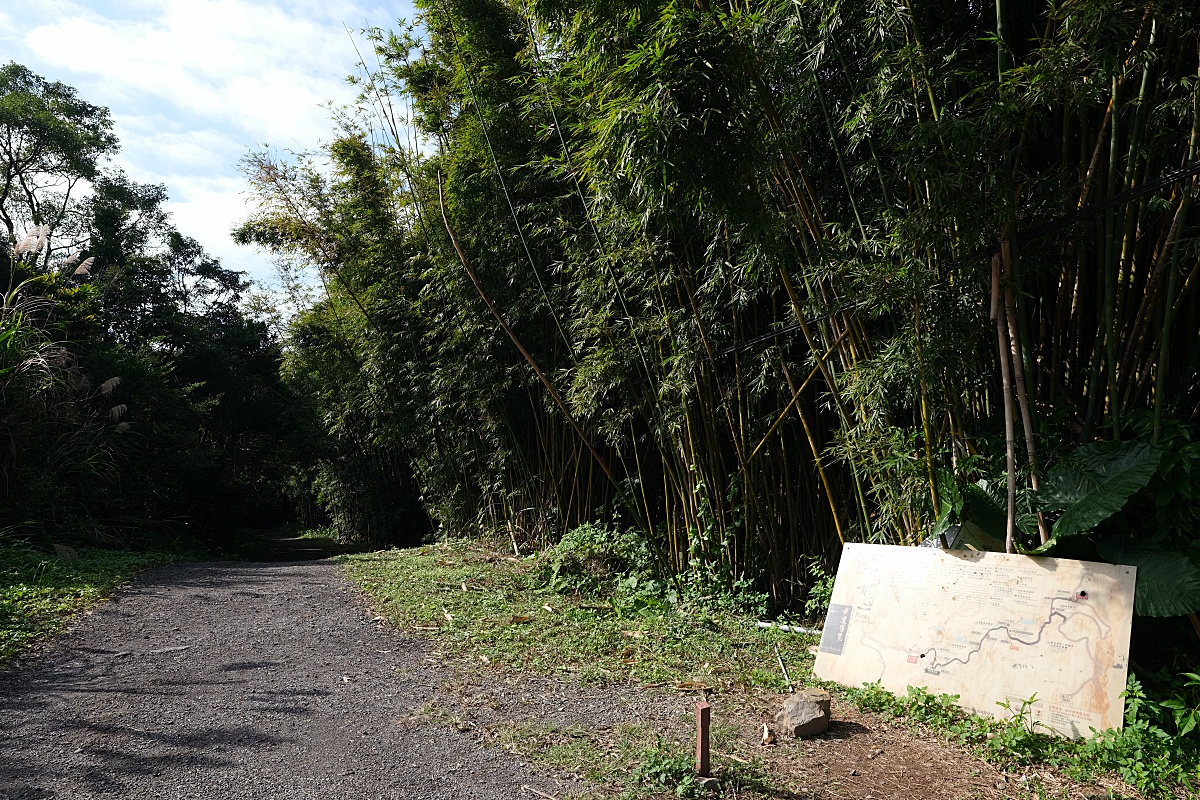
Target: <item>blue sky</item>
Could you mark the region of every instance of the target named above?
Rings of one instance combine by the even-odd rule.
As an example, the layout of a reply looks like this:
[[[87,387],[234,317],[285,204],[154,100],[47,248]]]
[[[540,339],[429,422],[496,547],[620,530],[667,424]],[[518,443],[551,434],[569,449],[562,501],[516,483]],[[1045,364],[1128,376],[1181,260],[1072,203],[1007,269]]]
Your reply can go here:
[[[0,62],[17,61],[46,78],[75,86],[84,100],[110,108],[123,149],[115,161],[138,181],[166,184],[176,227],[197,240],[228,267],[245,271],[259,281],[269,281],[273,272],[264,254],[232,244],[228,231],[247,214],[246,184],[236,169],[239,158],[252,149],[308,150],[327,140],[332,129],[327,103],[350,103],[355,91],[344,82],[358,58],[346,28],[393,27],[398,19],[414,17],[410,0],[345,0],[274,2],[267,0],[116,0],[78,3],[55,0],[7,0],[0,8]]]

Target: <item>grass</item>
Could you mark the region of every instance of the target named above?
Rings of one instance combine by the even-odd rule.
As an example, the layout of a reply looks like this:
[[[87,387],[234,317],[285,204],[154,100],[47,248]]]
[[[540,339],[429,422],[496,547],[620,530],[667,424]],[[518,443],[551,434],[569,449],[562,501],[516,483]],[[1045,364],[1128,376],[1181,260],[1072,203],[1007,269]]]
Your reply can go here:
[[[1131,681],[1129,705],[1135,709],[1126,728],[1083,741],[1068,740],[1031,729],[1018,707],[1007,721],[966,715],[950,698],[912,689],[907,697],[897,697],[874,685],[855,690],[811,680],[814,637],[758,628],[753,618],[682,603],[673,605],[639,600],[637,606],[558,593],[547,588],[545,561],[505,555],[501,546],[457,541],[403,551],[398,550],[343,556],[344,566],[384,616],[400,628],[435,639],[438,653],[508,672],[541,675],[566,673],[581,681],[695,691],[710,688],[721,693],[786,690],[775,654],[775,646],[796,683],[821,685],[863,709],[959,744],[1004,769],[1050,768],[1067,781],[1121,780],[1149,798],[1190,796],[1200,778],[1196,747],[1189,738],[1169,736],[1151,720],[1162,715]],[[691,757],[682,743],[661,741],[649,730],[635,727],[616,736],[528,723],[512,723],[490,734],[496,743],[535,761],[569,771],[611,787],[619,774],[628,794],[656,791],[677,778],[674,789],[682,797],[699,790],[685,779]],[[771,785],[756,764],[730,762],[737,785],[754,790]],[[1021,795],[1042,796],[1040,785],[1022,787]]]
[[[1058,769],[1066,778],[1084,783],[1100,776],[1115,776],[1147,798],[1196,797],[1200,782],[1200,755],[1195,738],[1186,735],[1172,735],[1160,725],[1162,716],[1154,701],[1146,697],[1137,679],[1131,679],[1126,695],[1127,717],[1125,728],[1104,731],[1090,739],[1074,740],[1057,736],[1032,724],[1024,706],[1017,708],[1007,707],[1010,717],[998,720],[969,715],[955,705],[956,696],[933,695],[917,687],[909,687],[907,695],[901,698],[872,683],[857,689],[839,688],[842,694],[862,709],[927,726],[949,740],[965,745],[983,758],[1008,768],[1045,765]]]
[[[8,665],[29,648],[64,628],[75,614],[98,603],[144,568],[177,560],[178,556],[160,552],[135,552],[80,548],[77,557],[70,560],[37,550],[22,543],[0,541],[0,667]]]
[[[611,732],[601,732],[580,726],[560,727],[542,724],[511,722],[490,733],[492,743],[527,760],[580,776],[598,786],[624,785],[621,797],[627,799],[668,794],[676,797],[695,798],[710,796],[708,791],[717,790],[721,796],[740,797],[750,790],[759,795],[769,792],[769,782],[758,764],[739,763],[718,757],[713,762],[722,777],[707,788],[695,775],[694,754],[684,743],[667,739],[642,726],[628,725]],[[572,795],[573,799],[610,797],[612,793],[603,791]]]
[[[470,657],[513,671],[540,674],[570,672],[586,682],[625,682],[690,689],[786,689],[774,652],[776,645],[793,677],[809,672],[813,657],[807,650],[817,639],[756,627],[754,618],[741,618],[680,605],[656,604],[632,612],[614,604],[561,595],[546,588],[538,578],[536,559],[503,556],[484,545],[455,542],[406,551],[387,551],[342,557],[353,579],[372,597],[384,616],[403,629],[435,637],[442,652]]]
[[[611,781],[615,774],[632,773],[632,766],[640,762],[640,753],[655,744],[655,735],[649,729],[639,726],[624,726],[612,737],[599,736],[597,731],[579,726],[562,727],[528,722],[510,722],[500,727],[491,734],[491,741],[504,749],[530,760],[567,772],[579,775],[594,783],[601,784]]]
[[[381,614],[403,630],[434,638],[439,656],[456,657],[481,668],[531,675],[567,674],[583,682],[632,685],[685,692],[787,691],[774,653],[777,646],[793,678],[809,673],[813,658],[808,649],[817,639],[756,627],[756,618],[714,612],[698,606],[636,603],[636,611],[616,603],[560,594],[545,587],[544,565],[534,557],[507,557],[489,544],[457,541],[418,548],[341,556],[341,561]],[[691,745],[639,725],[613,730],[566,728],[525,721],[506,723],[487,733],[493,743],[537,763],[575,774],[606,788],[600,796],[610,796],[614,786],[626,797],[659,796],[663,791],[679,797],[712,796],[695,778]],[[719,790],[737,796],[764,796],[769,783],[756,764],[744,759],[728,759],[714,753],[714,766],[720,766]],[[736,733],[713,727],[713,748],[719,751]]]
[[[295,538],[301,540],[308,540],[317,541],[323,544],[337,545],[341,544],[340,539],[334,526],[323,526],[315,528],[306,528],[297,532]]]

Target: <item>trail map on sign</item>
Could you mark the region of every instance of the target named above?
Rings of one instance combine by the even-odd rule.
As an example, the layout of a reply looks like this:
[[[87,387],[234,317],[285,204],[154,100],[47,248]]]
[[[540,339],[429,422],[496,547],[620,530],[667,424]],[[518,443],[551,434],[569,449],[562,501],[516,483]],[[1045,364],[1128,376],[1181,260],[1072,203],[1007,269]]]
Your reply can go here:
[[[1136,571],[1133,567],[1079,561],[984,552],[858,544],[845,545],[814,670],[816,677],[855,687],[877,681],[888,690],[903,696],[911,685],[939,694],[959,695],[959,705],[973,713],[1006,717],[1021,710],[1024,702],[1037,695],[1027,710],[1033,721],[1070,737],[1087,737],[1093,729],[1121,728]]]

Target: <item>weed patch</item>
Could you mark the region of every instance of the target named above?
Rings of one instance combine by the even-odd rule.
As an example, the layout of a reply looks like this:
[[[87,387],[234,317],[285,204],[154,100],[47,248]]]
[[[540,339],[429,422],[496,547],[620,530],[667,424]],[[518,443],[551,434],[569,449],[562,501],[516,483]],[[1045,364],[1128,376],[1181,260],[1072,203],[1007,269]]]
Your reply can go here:
[[[7,542],[0,545],[0,666],[6,665],[31,646],[60,630],[74,614],[99,602],[114,589],[129,580],[141,569],[177,560],[178,556],[159,552],[129,552],[83,548],[70,560],[46,554],[20,543]]]
[[[1007,718],[991,719],[967,714],[955,705],[956,696],[934,695],[918,687],[908,687],[907,696],[897,696],[872,683],[856,690],[829,685],[864,710],[888,715],[924,725],[957,743],[963,744],[988,761],[1008,769],[1044,765],[1060,769],[1069,779],[1087,782],[1106,775],[1114,775],[1147,798],[1172,798],[1184,793],[1192,797],[1200,783],[1200,751],[1194,738],[1170,734],[1151,719],[1167,712],[1145,695],[1138,679],[1131,676],[1126,694],[1126,724],[1123,730],[1108,730],[1086,740],[1072,740],[1050,734],[1032,721],[1028,709],[1033,698],[1018,705],[1004,705]]]
[[[654,739],[653,732],[638,726],[626,726],[614,731],[595,731],[576,726],[563,728],[551,725],[524,723],[511,723],[495,729],[490,736],[493,743],[508,751],[600,784],[611,782],[617,776],[628,776],[636,766],[641,753]]]
[[[771,709],[770,693],[787,691],[773,652],[776,645],[793,678],[810,685],[815,637],[756,627],[757,617],[724,612],[713,606],[629,591],[625,578],[602,553],[572,562],[506,555],[484,542],[454,541],[421,548],[342,556],[341,561],[381,614],[402,629],[434,639],[436,652],[479,667],[532,675],[569,674],[574,680],[696,693],[738,694]],[[965,714],[951,697],[914,689],[900,698],[873,684],[857,689],[821,684],[861,709],[914,728],[919,739],[933,735],[1006,771],[1023,773],[1053,770],[1053,782],[1121,782],[1150,798],[1178,797],[1200,783],[1193,725],[1186,734],[1166,733],[1177,717],[1180,729],[1188,725],[1193,705],[1175,707],[1147,698],[1135,680],[1127,694],[1127,728],[1078,742],[1051,735],[1031,723],[1025,706],[1010,707],[1008,719],[996,720]],[[775,770],[785,761],[748,746],[745,730],[714,728],[714,764],[720,766],[718,783],[701,785],[694,775],[692,747],[644,728],[602,732],[514,722],[490,733],[495,742],[530,759],[574,773],[630,797],[669,794],[682,797],[710,796],[714,787],[727,796],[762,796],[781,790]],[[1021,796],[1047,796],[1035,778],[1006,788]],[[716,752],[741,754],[731,759],[719,758]],[[759,767],[759,755],[775,767]],[[858,764],[872,764],[869,752]]]
[[[744,763],[728,762],[718,758],[713,767],[714,778],[704,780],[696,774],[693,752],[677,742],[667,742],[657,737],[653,744],[643,750],[629,776],[626,790],[621,794],[624,800],[665,793],[695,800],[706,796],[739,797],[745,792],[765,795],[770,788],[762,770],[753,762]]]
[[[695,607],[652,600],[629,604],[597,601],[594,595],[559,594],[544,583],[537,559],[502,556],[482,545],[454,541],[418,549],[344,556],[343,560],[350,573],[384,615],[401,628],[435,637],[440,651],[473,658],[511,670],[545,674],[570,672],[584,681],[625,682],[676,687],[682,690],[762,688],[780,692],[785,689],[772,649],[776,643],[794,675],[811,668],[812,657],[806,648],[816,640],[756,627],[754,618],[731,617]]]

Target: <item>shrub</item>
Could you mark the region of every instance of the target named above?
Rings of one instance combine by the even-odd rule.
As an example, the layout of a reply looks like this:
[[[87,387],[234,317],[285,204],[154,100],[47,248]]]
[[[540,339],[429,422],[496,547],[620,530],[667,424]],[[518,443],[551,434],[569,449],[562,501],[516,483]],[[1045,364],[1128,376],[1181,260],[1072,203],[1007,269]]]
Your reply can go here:
[[[591,597],[609,597],[619,592],[653,583],[654,573],[652,556],[647,546],[635,533],[615,531],[603,525],[585,524],[569,532],[558,543],[543,554],[540,572],[545,583],[553,590],[562,593],[576,593]]]

